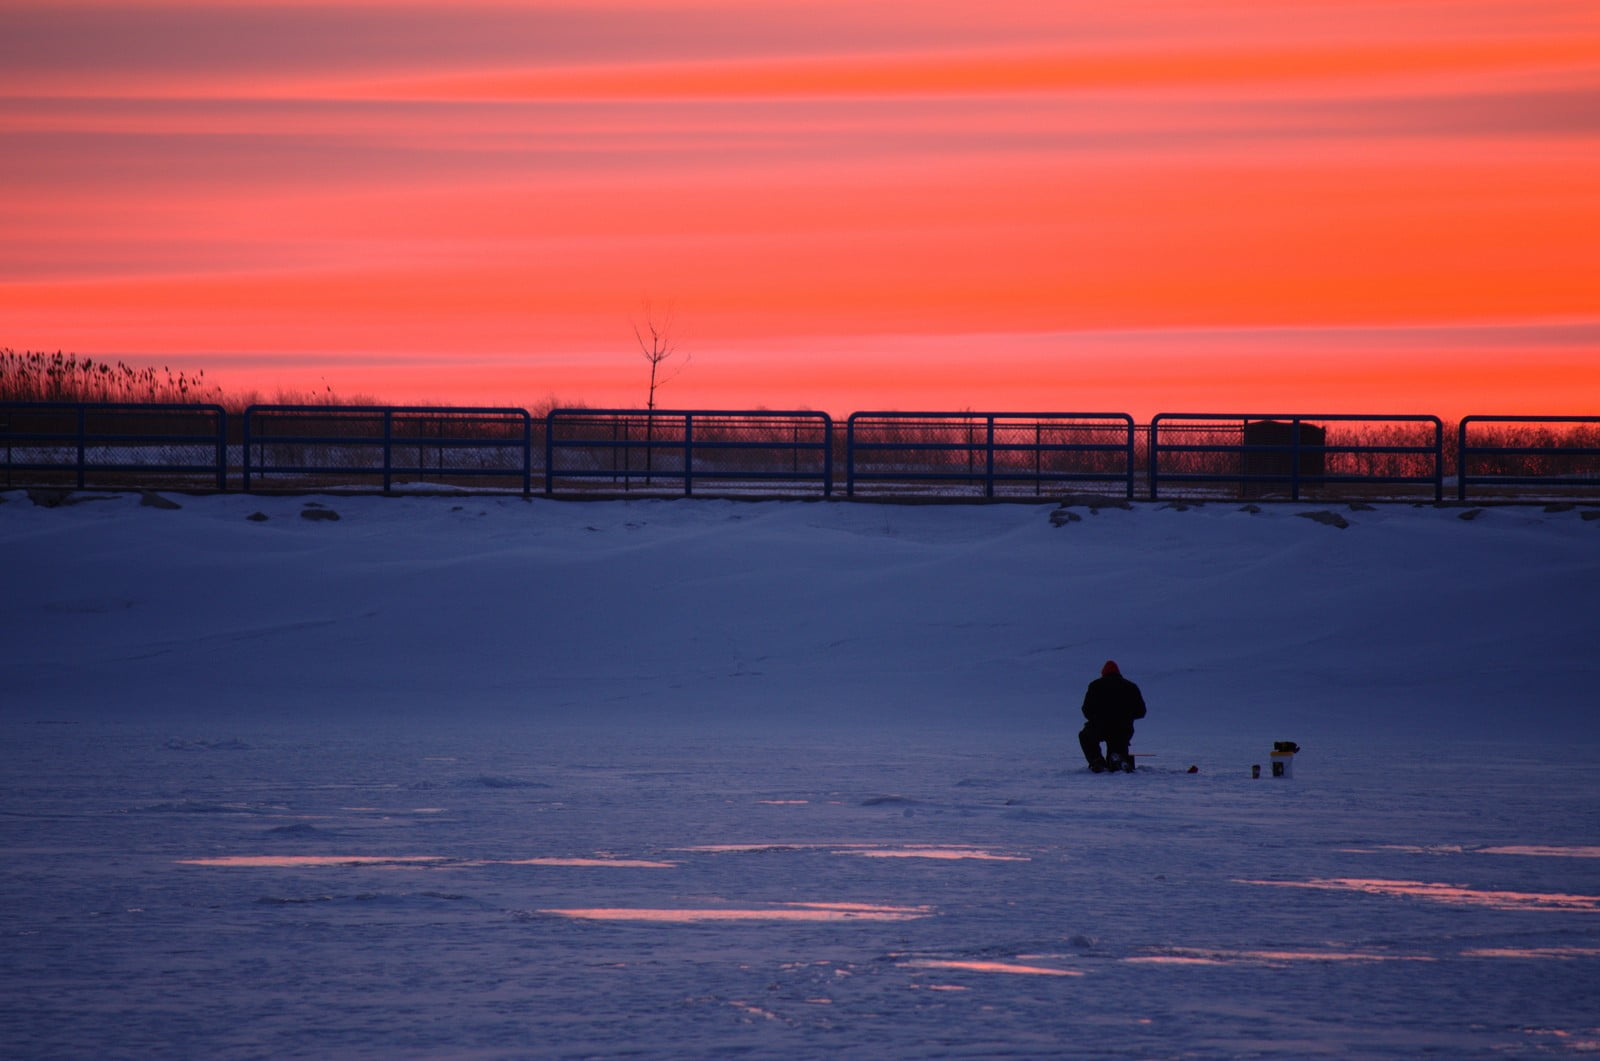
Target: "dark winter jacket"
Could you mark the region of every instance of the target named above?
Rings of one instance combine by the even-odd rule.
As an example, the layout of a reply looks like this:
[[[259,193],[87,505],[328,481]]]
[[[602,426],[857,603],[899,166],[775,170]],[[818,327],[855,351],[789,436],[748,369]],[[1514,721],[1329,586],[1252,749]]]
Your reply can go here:
[[[1091,727],[1102,732],[1121,732],[1132,733],[1134,720],[1145,718],[1146,707],[1138,686],[1116,673],[1096,679],[1088,685],[1081,711]]]

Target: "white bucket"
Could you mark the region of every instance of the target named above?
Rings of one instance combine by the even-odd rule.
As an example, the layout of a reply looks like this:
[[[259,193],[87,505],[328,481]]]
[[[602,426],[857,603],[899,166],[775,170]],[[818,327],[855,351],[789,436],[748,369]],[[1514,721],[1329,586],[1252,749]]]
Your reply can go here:
[[[1274,752],[1270,754],[1271,770],[1271,776],[1275,778],[1293,778],[1293,770],[1294,753],[1282,752]]]

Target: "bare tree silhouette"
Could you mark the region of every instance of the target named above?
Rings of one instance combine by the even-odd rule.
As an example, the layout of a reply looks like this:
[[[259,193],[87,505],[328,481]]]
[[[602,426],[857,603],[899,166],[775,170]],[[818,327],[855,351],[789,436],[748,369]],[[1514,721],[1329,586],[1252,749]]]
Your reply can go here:
[[[659,316],[647,302],[643,326],[635,320],[632,325],[637,345],[650,367],[646,424],[646,483],[653,470],[653,414],[656,407],[657,390],[680,375],[692,360],[692,355],[685,353],[681,361],[667,373],[662,366],[679,354],[678,342],[674,334],[671,310]]]
[[[659,317],[647,303],[644,323],[632,322],[636,342],[643,356],[650,366],[647,410],[654,412],[657,390],[681,374],[692,360],[692,355],[684,354],[682,361],[668,373],[662,366],[680,353],[670,310]]]

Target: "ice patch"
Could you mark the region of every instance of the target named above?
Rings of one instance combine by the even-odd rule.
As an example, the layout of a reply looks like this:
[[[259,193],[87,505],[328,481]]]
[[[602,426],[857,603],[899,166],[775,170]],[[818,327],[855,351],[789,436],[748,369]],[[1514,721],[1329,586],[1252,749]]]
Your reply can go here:
[[[1477,889],[1448,883],[1395,880],[1339,878],[1296,881],[1242,880],[1236,883],[1333,891],[1344,891],[1403,898],[1417,898],[1440,903],[1513,911],[1555,911],[1589,913],[1600,913],[1600,896]]]
[[[1441,856],[1449,855],[1474,854],[1569,858],[1600,858],[1600,846],[1574,845],[1504,845],[1473,847],[1458,844],[1436,845],[1385,844],[1368,847],[1342,848],[1342,852],[1358,854],[1401,853]]]
[[[774,921],[778,922],[907,921],[931,916],[933,910],[927,906],[902,906],[839,902],[794,902],[758,907],[676,908],[568,908],[542,909],[537,913],[580,920],[668,923],[735,922]]]
[[[523,865],[565,867],[642,868],[674,868],[679,864],[675,862],[637,859],[605,858],[587,858],[536,857],[527,859],[503,860],[473,864]]]
[[[549,788],[550,784],[515,777],[492,775],[481,775],[474,777],[453,782],[456,786],[470,788],[474,787],[492,789],[522,789]]]
[[[1538,960],[1553,959],[1574,959],[1600,957],[1600,947],[1540,947],[1522,948],[1502,947],[1500,948],[1478,948],[1462,951],[1462,957],[1475,958],[1532,959]]]
[[[1026,856],[995,854],[984,850],[962,846],[949,847],[923,846],[910,846],[899,848],[856,845],[850,845],[833,853],[848,854],[874,858],[918,858],[940,860],[968,860],[1012,862],[1031,861]]]
[[[822,850],[832,854],[879,858],[917,858],[952,861],[959,860],[994,861],[1031,861],[1027,856],[994,853],[971,845],[940,845],[861,843],[824,844],[820,843],[759,843],[704,845],[675,849],[686,852],[724,854],[789,852],[805,850]]]
[[[177,860],[177,864],[218,867],[276,868],[369,867],[424,865],[458,868],[497,865],[526,866],[626,868],[674,868],[678,863],[664,861],[595,857],[534,857],[523,859],[453,859],[441,856],[259,855],[241,855]]]
[[[1070,977],[1083,976],[1082,972],[1019,963],[975,960],[947,959],[912,959],[896,963],[902,967],[911,968],[969,971],[973,972]]]
[[[321,834],[325,831],[307,822],[298,822],[296,823],[273,827],[267,830],[268,834],[281,836],[292,837]]]
[[[288,809],[285,805],[197,800],[179,800],[156,803],[139,808],[142,813],[217,814],[280,814]]]
[[[1189,966],[1208,966],[1242,964],[1262,964],[1277,967],[1310,962],[1348,962],[1435,961],[1434,957],[1417,955],[1403,955],[1366,951],[1314,950],[1238,950],[1199,948],[1172,948],[1157,954],[1133,956],[1122,959],[1126,964]]]
[[[175,860],[177,864],[216,867],[243,868],[301,868],[416,865],[434,864],[448,861],[442,856],[400,856],[298,855],[245,855]]]

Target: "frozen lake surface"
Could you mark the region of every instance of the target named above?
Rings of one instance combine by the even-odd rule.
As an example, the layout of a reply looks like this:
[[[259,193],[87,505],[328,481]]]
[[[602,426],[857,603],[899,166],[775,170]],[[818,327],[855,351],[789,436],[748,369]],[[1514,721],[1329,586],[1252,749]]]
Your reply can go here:
[[[1310,506],[1101,509],[1054,527],[1049,506],[923,508],[838,504],[608,503],[320,498],[341,520],[302,520],[302,498],[181,498],[181,511],[142,508],[135,494],[50,509],[0,493],[7,607],[0,631],[5,762],[0,799],[0,1037],[8,1057],[409,1057],[760,1056],[945,1057],[1555,1056],[1600,1051],[1600,774],[1593,646],[1600,525],[1569,511],[1345,510],[1346,530],[1297,517]],[[1081,689],[1113,655],[1152,703],[1133,746],[1148,757],[1135,775],[1089,775],[1074,742]],[[1282,739],[1302,744],[1290,779],[1250,778]]]

